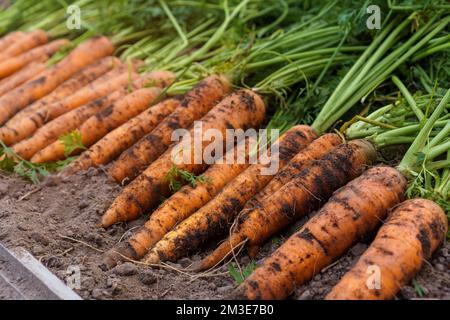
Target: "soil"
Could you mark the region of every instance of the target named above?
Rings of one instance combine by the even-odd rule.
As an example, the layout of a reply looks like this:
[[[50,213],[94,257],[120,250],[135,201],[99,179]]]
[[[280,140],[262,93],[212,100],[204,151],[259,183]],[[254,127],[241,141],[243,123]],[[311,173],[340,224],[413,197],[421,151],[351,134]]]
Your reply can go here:
[[[53,175],[38,185],[34,185],[16,176],[0,172],[0,241],[9,248],[22,247],[28,250],[62,280],[70,278],[70,270],[77,266],[81,273],[81,287],[75,290],[83,299],[220,299],[225,297],[235,288],[236,283],[228,273],[226,266],[222,266],[215,275],[209,274],[197,278],[177,272],[210,251],[214,244],[202,249],[200,253],[181,260],[164,268],[154,269],[129,262],[124,263],[109,271],[103,271],[100,267],[102,260],[102,253],[125,239],[144,222],[144,218],[127,224],[117,225],[107,230],[96,227],[98,220],[122,188],[108,179],[103,169],[91,169],[84,173],[65,180]],[[397,298],[402,299],[429,298],[450,299],[450,244],[446,243],[436,253],[431,261],[427,263],[411,284],[402,289]],[[353,265],[368,245],[360,242],[344,256],[324,271],[316,275],[312,281],[296,289],[292,299],[322,299],[343,274]],[[303,222],[299,222],[281,237],[273,239],[263,247],[257,258],[257,264],[271,252]],[[241,266],[249,264],[250,260],[245,254],[238,259]]]

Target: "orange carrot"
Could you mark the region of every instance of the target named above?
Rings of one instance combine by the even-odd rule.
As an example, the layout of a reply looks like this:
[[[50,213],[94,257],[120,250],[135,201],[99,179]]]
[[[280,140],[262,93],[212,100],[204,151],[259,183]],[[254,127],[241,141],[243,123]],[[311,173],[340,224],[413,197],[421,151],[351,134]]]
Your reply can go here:
[[[47,69],[42,76],[15,89],[2,96],[0,99],[0,125],[2,125],[14,115],[23,108],[49,93],[79,70],[95,61],[112,53],[114,49],[112,45],[108,39],[104,37],[95,37],[83,43],[76,48],[65,58],[55,65]]]
[[[29,143],[27,149],[41,150],[35,154],[31,160],[33,162],[49,162],[62,159],[65,155],[64,144],[60,141],[55,141],[57,137],[74,129],[79,126],[78,130],[80,133],[83,146],[89,147],[115,128],[129,120],[146,109],[162,94],[162,90],[157,87],[141,88],[150,82],[155,85],[162,86],[168,85],[176,78],[172,72],[155,71],[140,77],[127,87],[119,90],[122,94],[116,100],[114,104],[110,104],[106,108],[84,107],[82,110],[76,109],[64,115],[76,113],[80,121],[76,122],[72,122],[75,127],[64,126],[64,122],[69,120],[62,120],[58,130],[45,130],[46,134],[38,138],[35,134]],[[160,108],[155,108],[152,122],[156,123],[162,119],[170,113],[169,109],[160,110]],[[81,150],[74,150],[71,155],[79,154]],[[129,94],[129,89],[136,90]],[[51,122],[59,121],[60,117]],[[64,119],[70,119],[70,115]],[[82,118],[79,117],[83,114]]]
[[[33,149],[32,152],[28,151],[27,156],[39,147],[43,148],[31,158],[31,162],[39,163],[54,161],[57,157],[52,154],[53,148],[52,142],[56,142],[58,137],[78,127],[77,131],[81,134],[81,139],[83,146],[88,147],[94,142],[100,138],[110,130],[127,120],[129,114],[122,111],[136,112],[140,109],[146,109],[150,104],[162,91],[157,88],[140,89],[120,98],[119,100],[100,109],[86,111],[87,108],[82,107],[74,110],[52,121],[49,124],[56,121],[60,124],[59,130],[45,131],[40,135],[35,134],[33,137],[20,143],[21,145],[26,141],[28,150]],[[75,123],[70,123],[71,130],[67,130],[62,122],[58,120],[70,113],[77,113],[79,121]],[[76,150],[69,155],[79,154],[81,150]],[[64,146],[63,142],[57,141],[59,146],[61,144]],[[12,150],[16,150],[17,144]],[[23,152],[17,152],[20,156]],[[45,126],[40,129],[46,129]],[[81,115],[82,119],[79,119]]]
[[[82,88],[103,75],[110,70],[118,68],[121,64],[118,58],[112,57],[106,57],[95,62],[82,69],[50,93],[27,107],[18,113],[7,122],[4,126],[0,128],[0,139],[7,145],[11,145],[20,141],[28,137],[36,130],[36,126],[30,116],[50,104],[61,100],[73,94]],[[106,77],[102,77],[100,81],[106,81],[110,79],[110,74]]]
[[[355,266],[348,272],[344,276],[325,298],[329,300],[369,300],[392,299],[401,288],[408,283],[421,268],[426,260],[430,259],[432,254],[444,240],[448,229],[448,222],[444,211],[435,203],[429,200],[421,199],[412,199],[404,202],[393,211],[378,232],[376,238],[367,250],[359,259]],[[378,283],[370,281],[369,277],[374,275],[369,272],[372,268],[377,268],[379,276]]]
[[[203,206],[199,205],[187,214],[183,214],[186,209],[191,207],[190,194],[186,194],[186,203],[178,203],[168,207],[163,215],[158,210],[152,215],[142,231],[130,240],[130,248],[135,256],[141,257],[152,246],[157,243],[151,252],[157,251],[158,255],[164,259],[174,261],[199,247],[203,243],[212,237],[224,232],[227,226],[241,210],[247,201],[260,190],[272,179],[274,175],[263,172],[270,164],[260,163],[252,165],[227,184],[221,191],[217,189],[217,195]],[[298,125],[288,130],[276,143],[279,147],[279,151],[272,155],[274,160],[278,158],[278,166],[283,168],[294,155],[310,143],[317,136],[309,126]],[[176,228],[170,231],[177,222],[181,222]],[[176,210],[178,205],[183,206],[181,210]],[[205,172],[205,176],[214,166]],[[162,207],[166,207],[165,202]]]
[[[21,31],[13,31],[15,32],[11,32],[1,38],[0,39],[0,54],[10,47],[13,44],[21,40],[25,35],[25,33]]]
[[[215,251],[203,260],[192,267],[197,270],[202,270],[210,268],[222,261],[236,247],[247,244],[250,253],[256,253],[259,247],[269,238],[294,221],[304,216],[318,207],[331,196],[334,191],[359,175],[364,169],[366,165],[371,163],[376,157],[376,153],[372,144],[364,140],[355,140],[345,144],[340,145],[318,160],[313,160],[310,165],[299,173],[290,181],[271,196],[263,200],[259,206],[249,211],[242,211],[237,219],[228,239],[223,242]],[[157,251],[147,258],[150,262],[158,259]]]
[[[259,205],[263,201],[277,191],[308,165],[313,159],[317,159],[323,156],[343,141],[337,134],[328,133],[318,138],[292,158],[292,160],[269,182],[265,188],[258,193],[251,199],[247,203],[244,208],[245,209],[249,210]]]
[[[7,59],[0,62],[0,78],[8,77],[10,75],[19,70],[29,63],[33,61],[39,61],[42,57],[47,58],[51,56],[59,50],[60,48],[69,43],[69,41],[65,39],[59,39],[61,40],[56,40],[44,45],[35,48],[31,50],[16,56]]]
[[[118,160],[114,163],[110,171],[111,176],[119,183],[133,179],[152,162],[160,156],[168,147],[171,143],[172,132],[176,129],[185,128],[189,127],[194,121],[199,119],[205,115],[221,98],[230,91],[230,85],[228,81],[224,76],[214,75],[203,80],[192,90],[186,94],[181,106],[177,109],[151,132],[140,140],[135,145],[120,156]]]
[[[369,170],[337,191],[333,196],[312,219],[307,222],[298,232],[293,235],[257,268],[232,295],[233,298],[254,299],[284,299],[292,293],[295,285],[300,285],[311,279],[319,271],[341,255],[369,232],[375,229],[386,216],[391,208],[402,201],[407,182],[401,173],[391,167],[376,167]]]
[[[181,96],[164,100],[148,110],[144,111],[140,114],[109,133],[100,140],[69,165],[63,172],[68,175],[84,170],[92,166],[97,166],[108,163],[115,159],[124,151],[130,147],[146,134],[153,130],[157,124],[162,121],[163,112],[155,118],[154,110],[163,110],[168,113],[173,112],[181,103]],[[57,142],[48,147],[51,151],[54,158],[64,153],[64,147],[61,143]],[[50,157],[46,157],[46,161],[49,161]]]
[[[17,41],[13,43],[7,48],[0,53],[0,63],[7,59],[13,57],[30,50],[36,47],[44,44],[48,42],[48,37],[45,31],[41,30],[36,30],[29,33],[26,33],[24,37]]]
[[[249,90],[241,90],[226,97],[207,114],[202,120],[202,126],[203,132],[213,128],[223,136],[211,142],[202,140],[197,147],[193,138],[189,146],[184,141],[176,144],[148,167],[141,175],[125,188],[102,218],[101,225],[106,228],[117,222],[135,219],[155,206],[160,200],[162,196],[167,196],[170,192],[167,175],[175,165],[179,170],[184,170],[196,174],[202,172],[206,167],[203,156],[203,151],[208,147],[211,151],[215,148],[223,148],[232,142],[227,140],[226,130],[232,128],[236,129],[240,128],[244,129],[260,125],[264,119],[265,109],[264,103],[258,95]],[[180,155],[179,151],[191,154],[191,160],[181,161],[176,160],[174,164],[174,158]],[[189,133],[192,138],[195,129],[191,129]],[[192,160],[200,158],[198,162]]]
[[[30,63],[20,70],[8,77],[0,81],[0,98],[4,94],[26,82],[33,78],[37,75],[44,71],[46,66],[44,56],[34,62]]]

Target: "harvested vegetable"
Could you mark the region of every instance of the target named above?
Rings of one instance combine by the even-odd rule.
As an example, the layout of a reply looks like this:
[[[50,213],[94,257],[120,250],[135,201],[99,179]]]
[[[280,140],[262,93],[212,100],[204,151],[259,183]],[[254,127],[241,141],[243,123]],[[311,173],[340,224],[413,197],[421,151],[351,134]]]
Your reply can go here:
[[[223,233],[250,198],[260,190],[272,179],[274,175],[264,174],[263,170],[271,165],[260,163],[251,166],[226,185],[212,200],[188,217],[176,215],[174,220],[169,219],[173,214],[160,215],[157,211],[155,216],[151,216],[149,221],[144,227],[144,231],[132,238],[129,242],[136,255],[147,250],[151,245],[156,244],[143,260],[149,263],[156,263],[167,260],[174,261],[199,247],[203,243],[212,237]],[[279,167],[283,168],[294,155],[308,145],[316,136],[315,132],[308,126],[301,125],[290,128],[277,142],[280,151],[272,156],[279,161]],[[167,233],[177,221],[184,219],[172,232]]]
[[[25,66],[29,63],[35,61],[40,61],[45,60],[50,57],[57,52],[61,48],[69,43],[69,41],[65,39],[61,39],[59,40],[55,40],[45,45],[36,48],[17,56],[12,57],[2,61],[0,64],[0,78],[4,78],[9,76],[16,72]]]
[[[40,77],[17,88],[0,97],[0,123],[1,126],[15,114],[31,103],[48,94],[59,85],[65,81],[82,68],[101,58],[112,54],[114,48],[108,39],[103,37],[92,38],[78,46],[64,59],[55,65],[47,69]]]
[[[21,31],[14,31],[12,32],[11,32],[1,38],[0,39],[0,54],[4,52],[7,49],[13,44],[16,42],[20,41],[25,35],[25,33]]]
[[[370,246],[359,259],[355,266],[348,272],[344,276],[325,298],[329,300],[369,300],[392,299],[402,287],[408,283],[421,268],[426,260],[430,259],[433,253],[444,240],[448,229],[448,221],[444,212],[435,202],[424,199],[412,199],[404,202],[393,211],[378,232],[376,237]],[[368,277],[373,274],[367,272],[372,265],[379,269],[379,287],[368,287]]]
[[[159,117],[155,117],[154,110],[162,110],[165,112],[170,113],[180,106],[180,99],[175,98],[171,98],[162,101],[153,107],[145,111],[140,114],[109,133],[101,139],[74,161],[65,169],[64,173],[68,175],[87,169],[90,167],[108,163],[115,159],[124,151],[130,147],[146,134],[150,132],[156,125],[162,121]],[[56,143],[50,147],[59,149],[53,151],[53,155],[59,155],[64,152],[64,147],[61,143]],[[56,156],[51,157],[56,159]]]
[[[37,133],[30,139],[29,145],[35,150],[41,150],[35,153],[31,161],[40,163],[45,162],[51,162],[62,159],[65,157],[64,147],[60,141],[55,141],[59,136],[72,130],[78,127],[78,131],[80,132],[83,146],[89,147],[100,139],[109,132],[151,106],[155,100],[163,93],[159,87],[141,88],[150,81],[155,85],[164,85],[169,84],[174,79],[174,75],[169,72],[165,73],[157,71],[143,76],[137,79],[131,84],[108,95],[106,100],[110,100],[108,104],[95,102],[73,110],[78,116],[79,121],[70,126],[64,128],[63,121],[58,121],[63,117],[69,114],[66,118],[68,120],[72,118],[69,112],[51,122],[61,122],[60,130],[56,130],[46,131],[45,144],[36,142]],[[159,112],[155,111],[155,119],[161,119],[169,113],[166,109]],[[71,155],[77,154],[81,150],[74,150]],[[130,93],[129,90],[136,90]]]
[[[10,45],[4,50],[0,52],[0,63],[10,58],[18,55],[34,48],[44,44],[48,42],[48,37],[45,31],[41,30],[36,30],[25,34],[20,40],[15,42]]]
[[[0,80],[0,98],[4,94],[33,78],[37,75],[44,71],[46,66],[44,62],[48,57],[42,57],[33,62],[30,63],[20,70],[8,77],[4,79]]]
[[[232,164],[222,163],[213,165],[201,175],[207,182],[193,186],[187,185],[168,199],[153,213],[142,229],[131,238],[124,248],[116,248],[122,254],[136,259],[143,257],[152,246],[160,240],[172,249],[171,242],[167,239],[172,239],[172,233],[177,234],[177,256],[193,250],[202,242],[208,239],[211,234],[221,231],[226,225],[225,221],[230,221],[240,210],[248,199],[272,179],[273,175],[265,175],[260,171],[271,164],[254,164],[250,166],[248,161],[241,164],[236,161]],[[286,162],[315,138],[315,133],[307,126],[296,126],[289,130],[276,142],[279,146],[279,154],[274,154],[273,157],[279,157],[279,166],[283,167]],[[175,231],[167,234],[176,224],[179,224]],[[174,260],[175,252],[172,256],[166,255],[170,260]],[[196,231],[195,242],[191,234]],[[235,152],[234,148],[230,152]]]
[[[321,158],[313,161],[290,181],[271,196],[263,200],[260,206],[250,211],[244,211],[240,213],[236,221],[236,226],[231,230],[230,235],[214,252],[194,266],[197,271],[211,268],[220,262],[237,247],[244,244],[248,246],[250,252],[257,252],[258,248],[270,237],[284,228],[291,223],[316,209],[330,197],[334,191],[360,175],[364,170],[366,166],[371,164],[376,158],[376,152],[372,144],[364,140],[355,140],[338,146]]]
[[[166,178],[168,173],[174,165],[172,150],[184,150],[190,153],[192,160],[197,152],[193,141],[191,141],[191,146],[186,146],[181,142],[168,150],[148,167],[143,173],[122,191],[102,218],[101,226],[106,228],[118,222],[135,219],[158,204],[162,196],[166,196],[170,194],[169,183]],[[233,143],[230,141],[226,141],[226,130],[232,128],[237,129],[241,128],[244,129],[256,127],[262,123],[265,115],[265,105],[261,98],[256,94],[249,90],[241,90],[226,97],[202,118],[202,128],[205,131],[212,127],[222,134],[222,139],[217,139],[212,142],[206,141],[201,141],[200,145],[202,154],[206,147],[214,149],[214,145],[223,148],[225,144]],[[177,163],[176,166],[179,170],[184,170],[196,174],[204,171],[206,166],[203,160],[197,164],[190,162]],[[193,129],[188,133],[193,136]]]
[[[100,77],[113,68],[118,67],[120,63],[119,59],[112,57],[106,57],[91,64],[82,69],[70,78],[57,87],[57,88],[47,95],[25,108],[8,121],[3,127],[0,127],[0,139],[7,145],[11,145],[20,141],[29,136],[37,129],[35,124],[31,117],[31,115],[41,110],[46,106],[59,101],[71,95],[90,83]]]
[[[164,152],[168,148],[171,143],[172,132],[177,129],[186,128],[190,126],[194,121],[201,118],[217,104],[231,89],[230,83],[224,76],[216,75],[212,75],[202,81],[187,94],[179,107],[169,116],[160,123],[152,132],[148,134],[139,141],[131,148],[121,155],[118,160],[114,163],[110,171],[111,176],[119,183],[125,180],[129,181],[133,179]]]
[[[233,294],[233,298],[256,299],[284,299],[293,292],[295,285],[299,285],[309,280],[318,272],[337,258],[369,232],[375,229],[386,216],[391,208],[402,201],[404,192],[406,188],[406,180],[401,173],[390,167],[380,166],[368,170],[363,174],[337,191],[329,201],[318,211],[317,215],[307,222],[298,232],[293,235],[257,268]]]

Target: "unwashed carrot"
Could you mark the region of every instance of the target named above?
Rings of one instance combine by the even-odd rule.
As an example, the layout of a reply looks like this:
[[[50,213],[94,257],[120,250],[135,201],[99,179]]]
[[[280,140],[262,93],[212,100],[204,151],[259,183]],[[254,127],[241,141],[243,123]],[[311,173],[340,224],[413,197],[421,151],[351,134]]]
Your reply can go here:
[[[14,115],[28,105],[51,92],[59,85],[65,81],[78,71],[84,67],[99,59],[112,54],[115,49],[108,39],[104,37],[95,37],[81,44],[76,48],[65,58],[55,65],[47,69],[40,77],[17,88],[2,96],[0,99],[0,125],[2,125]]]
[[[348,272],[344,276],[325,298],[329,300],[369,300],[392,299],[400,289],[410,281],[421,268],[426,260],[430,259],[432,254],[444,240],[448,229],[448,220],[443,210],[435,203],[429,200],[421,199],[406,200],[393,211],[378,232],[374,241],[366,251],[359,259],[355,266]],[[374,281],[370,281],[369,277],[372,277]],[[374,276],[379,278],[375,280]]]
[[[25,34],[20,40],[13,43],[7,48],[0,53],[0,62],[23,53],[41,45],[48,43],[48,36],[46,32],[42,30],[36,30]]]
[[[151,216],[147,236],[152,236],[152,245],[161,238],[144,259],[145,262],[156,263],[167,260],[174,261],[198,248],[205,242],[224,233],[236,216],[242,209],[246,202],[272,179],[273,175],[264,173],[263,169],[270,164],[256,164],[251,166],[226,185],[214,198],[182,222],[174,229],[168,233],[162,233],[161,227],[172,222],[170,218],[173,214],[166,216]],[[277,141],[279,152],[273,155],[278,161],[279,167],[283,168],[294,155],[309,144],[317,136],[309,126],[300,125],[292,128],[288,131]],[[131,245],[139,250],[138,243],[129,241]]]
[[[291,161],[281,170],[277,174],[267,185],[267,186],[258,193],[251,199],[247,203],[244,208],[249,210],[259,205],[263,201],[277,191],[284,185],[289,182],[292,178],[307,166],[313,159],[317,159],[323,156],[343,141],[337,134],[328,133],[323,135],[315,140],[291,159]]]
[[[226,184],[232,180],[249,166],[249,153],[250,149],[257,141],[251,137],[240,141],[236,148],[229,150],[225,156],[217,163],[208,168],[202,175],[203,181],[194,185],[189,184],[184,186],[163,203],[151,216],[142,229],[138,232],[126,243],[118,246],[107,253],[104,260],[105,264],[108,268],[115,266],[118,261],[124,256],[135,259],[141,258],[147,252],[150,247],[158,241],[178,223],[185,219],[204,205],[222,189]],[[244,159],[238,159],[239,155]],[[117,256],[117,252],[122,253]],[[240,155],[237,153],[245,153]]]
[[[191,145],[186,145],[185,141],[176,144],[155,161],[136,179],[122,191],[102,218],[101,225],[106,228],[117,222],[132,220],[147,212],[159,202],[162,196],[167,196],[170,192],[167,175],[173,167],[196,174],[203,172],[207,165],[204,161],[203,152],[206,148],[212,150],[216,148],[224,148],[231,143],[226,134],[226,129],[245,129],[258,126],[262,123],[265,113],[265,107],[261,97],[249,90],[240,90],[226,97],[218,104],[203,118],[201,123],[203,132],[209,129],[214,129],[223,136],[212,141],[200,141],[196,147],[195,139],[191,139]],[[191,159],[186,161],[177,161],[180,151],[191,155]],[[189,136],[194,137],[194,128],[189,131]],[[200,158],[198,162],[192,160]]]
[[[28,122],[32,122],[34,126],[33,131],[41,127],[50,121],[85,104],[107,95],[126,86],[129,81],[134,79],[138,76],[133,70],[131,73],[127,71],[125,66],[120,66],[117,70],[113,70],[102,76],[90,84],[84,87],[72,95],[60,101],[51,104],[42,108],[35,113],[28,116]],[[21,140],[21,146],[16,148],[19,153],[20,149],[23,157],[29,159],[30,151],[33,156],[32,149],[27,148],[31,145]],[[36,149],[38,146],[32,147],[36,151]],[[28,145],[25,149],[22,146]]]
[[[16,42],[20,41],[25,35],[25,33],[21,31],[15,31],[11,32],[1,38],[0,39],[0,54],[10,47],[10,46]]]
[[[178,108],[151,132],[144,137],[128,150],[119,157],[110,170],[110,175],[119,183],[132,180],[167,149],[171,143],[172,132],[177,129],[189,127],[194,121],[199,119],[205,115],[224,95],[230,92],[231,88],[229,82],[225,77],[218,75],[212,75],[199,83],[194,89],[187,93],[180,107]]]
[[[40,99],[22,110],[9,120],[4,126],[0,128],[0,139],[7,145],[11,145],[20,141],[28,137],[37,129],[34,121],[29,117],[46,106],[63,99],[73,94],[82,88],[108,72],[109,70],[118,68],[121,65],[120,60],[114,57],[105,57],[105,58],[98,60],[79,71],[66,81],[61,84],[49,94]],[[110,78],[103,77],[101,81],[106,81]]]
[[[8,92],[26,82],[30,80],[45,70],[46,65],[44,62],[47,57],[42,57],[34,62],[30,63],[20,70],[8,77],[0,81],[0,98],[4,94]]]
[[[49,43],[35,48],[31,50],[21,54],[17,56],[12,57],[0,62],[0,78],[8,77],[15,72],[19,70],[29,63],[34,61],[38,61],[43,58],[47,58],[51,56],[55,53],[61,48],[69,43],[69,41],[65,39],[61,39],[59,40],[55,40]]]
[[[158,116],[156,118],[153,110],[158,109],[164,110],[169,113],[173,112],[177,108],[181,105],[181,97],[176,97],[164,100],[156,105],[152,108],[144,111],[140,114],[109,133],[96,143],[90,148],[84,152],[65,169],[64,173],[68,175],[88,169],[90,167],[109,163],[115,159],[124,151],[130,147],[146,134],[153,130],[157,124],[163,120]],[[64,151],[64,146],[57,142],[51,145],[53,155],[61,155]]]
[[[108,133],[150,107],[163,92],[160,88],[156,87],[142,88],[149,83],[159,86],[165,86],[171,83],[175,79],[175,75],[170,72],[156,71],[144,75],[135,80],[131,85],[119,90],[121,94],[114,102],[105,108],[87,107],[78,108],[64,115],[75,113],[79,121],[73,123],[74,127],[63,126],[65,121],[69,121],[70,115],[64,118],[67,120],[59,121],[60,117],[51,122],[60,121],[60,130],[54,130],[46,131],[46,135],[40,139],[41,144],[35,140],[36,134],[33,137],[33,143],[29,144],[36,150],[40,150],[32,157],[31,161],[40,163],[56,161],[65,157],[64,144],[60,141],[55,141],[57,137],[78,127],[78,131],[81,135],[81,141],[84,147],[89,147],[103,137]],[[154,116],[152,121],[155,125],[172,111],[169,109],[154,108]],[[82,150],[74,150],[71,155],[79,154]],[[135,91],[130,93],[130,89]]]
[[[254,271],[236,290],[232,295],[233,298],[250,299],[284,299],[293,292],[295,285],[300,285],[311,279],[315,274],[328,265],[379,225],[381,220],[385,218],[392,207],[402,201],[407,182],[401,173],[390,167],[374,167],[336,192],[317,214],[283,244]]]
[[[200,270],[208,269],[216,265],[229,255],[235,248],[241,245],[247,245],[249,252],[254,254],[265,241],[294,221],[316,209],[331,196],[333,192],[362,173],[366,165],[370,164],[376,157],[376,152],[372,144],[364,140],[356,140],[337,146],[332,151],[321,158],[313,161],[290,181],[271,196],[263,200],[260,205],[252,210],[242,211],[239,215],[230,233],[230,237],[226,240],[211,254],[203,260],[196,263],[193,269]],[[152,260],[158,259],[157,255],[153,255]]]

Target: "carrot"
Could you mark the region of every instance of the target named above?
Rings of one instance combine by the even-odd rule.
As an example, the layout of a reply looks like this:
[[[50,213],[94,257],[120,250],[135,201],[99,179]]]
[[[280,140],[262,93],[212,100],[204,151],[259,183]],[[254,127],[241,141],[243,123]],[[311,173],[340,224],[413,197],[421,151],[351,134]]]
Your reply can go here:
[[[20,41],[25,35],[25,33],[21,31],[13,31],[15,32],[11,32],[1,38],[0,39],[0,54],[10,47],[10,46],[16,42]]]
[[[359,259],[355,266],[348,272],[344,276],[325,298],[329,300],[367,300],[392,299],[401,288],[408,283],[421,268],[425,260],[429,259],[433,253],[444,240],[448,229],[448,222],[444,211],[435,203],[429,200],[421,199],[406,200],[392,212],[385,223],[378,232],[374,241],[366,251]],[[376,267],[379,272],[379,288],[368,286],[371,267]]]
[[[328,133],[330,134],[325,134],[318,138],[292,158],[290,162],[268,183],[266,187],[249,200],[243,209],[251,209],[256,206],[277,191],[303,169],[314,159],[318,159],[330,151],[336,146],[340,144],[342,139],[336,134]]]
[[[115,159],[124,151],[130,147],[146,134],[153,130],[157,124],[162,121],[159,116],[155,118],[154,110],[163,110],[169,113],[173,112],[181,103],[181,97],[176,97],[164,100],[153,107],[144,111],[140,114],[109,133],[96,143],[68,166],[67,166],[63,173],[69,175],[84,170],[92,166],[97,166],[108,163]],[[64,147],[60,142],[56,142],[48,147],[52,149],[52,159],[64,153]]]
[[[173,164],[172,149],[177,157],[179,151],[190,152],[194,159],[200,156],[199,151],[203,152],[207,148],[222,148],[233,141],[227,141],[226,129],[244,129],[258,126],[264,120],[265,108],[264,103],[258,95],[249,90],[241,90],[226,97],[201,119],[203,132],[213,128],[223,135],[221,139],[216,139],[212,142],[202,140],[197,147],[193,138],[189,147],[183,142],[176,144],[155,161],[136,179],[120,193],[109,209],[102,217],[101,226],[108,227],[115,223],[135,219],[141,214],[146,212],[156,205],[162,196],[166,196],[170,193],[167,175],[174,165],[180,170],[184,170],[196,174],[202,172],[207,165],[202,161],[188,161]],[[188,132],[192,138],[194,134],[193,128]]]
[[[112,53],[114,49],[112,45],[108,39],[104,37],[95,37],[83,43],[76,48],[65,58],[55,65],[47,69],[40,77],[17,88],[2,96],[0,99],[0,125],[2,125],[15,114],[23,108],[49,93],[79,70],[97,60]]]
[[[311,279],[318,272],[342,254],[356,242],[373,230],[380,224],[381,219],[385,218],[391,208],[402,201],[407,182],[403,175],[393,168],[383,166],[372,168],[337,191],[329,201],[318,211],[317,215],[312,218],[297,232],[293,235],[259,266],[232,295],[233,298],[256,299],[284,299],[293,292],[295,285],[300,285]]]
[[[7,122],[4,126],[0,128],[0,139],[7,145],[11,145],[20,141],[28,137],[37,129],[33,120],[29,116],[39,110],[50,104],[61,100],[72,94],[101,76],[113,68],[118,68],[121,64],[118,58],[112,57],[105,57],[105,58],[98,60],[79,71],[66,81],[60,85],[50,93],[27,107],[18,113]],[[103,77],[101,81],[106,81],[108,78]]]
[[[156,263],[166,260],[174,261],[198,248],[204,242],[224,232],[227,227],[249,199],[260,190],[272,179],[273,175],[264,174],[263,170],[268,164],[254,164],[226,185],[221,192],[204,206],[190,216],[169,233],[164,232],[160,228],[171,221],[170,216],[151,216],[148,231],[145,235],[152,237],[152,245],[161,238],[149,253],[144,260],[150,263]],[[279,167],[283,168],[294,155],[310,143],[317,136],[309,126],[300,125],[292,128],[283,135],[277,142],[280,150],[274,156],[279,158]],[[137,247],[138,243],[129,242],[133,247]]]
[[[29,129],[35,131],[50,121],[85,104],[109,94],[124,87],[130,80],[138,76],[133,71],[131,74],[127,71],[125,66],[120,66],[120,67],[107,73],[73,94],[60,101],[56,102],[44,107],[32,114],[28,116],[28,121],[33,123],[33,129],[30,125]],[[31,151],[37,152],[40,146],[36,145],[31,149],[29,149],[30,143],[23,140],[20,147],[15,148],[23,157],[29,159],[34,153]]]
[[[24,37],[10,45],[10,46],[1,52],[0,53],[0,62],[12,57],[16,56],[48,42],[48,37],[45,31],[41,30],[36,30],[29,33],[26,33]]]
[[[213,75],[200,82],[194,89],[187,93],[180,107],[178,108],[151,132],[144,137],[128,150],[119,157],[110,170],[110,174],[118,183],[122,183],[126,179],[128,181],[133,179],[152,162],[160,156],[168,147],[171,143],[171,138],[172,132],[176,129],[189,127],[194,121],[199,119],[205,115],[222,97],[230,91],[230,85],[228,81],[225,77],[218,75]]]
[[[0,62],[0,78],[8,77],[10,75],[19,70],[29,63],[33,61],[38,61],[43,58],[47,58],[51,56],[55,53],[62,47],[68,44],[70,42],[65,39],[59,39],[61,40],[56,40],[44,45],[35,48],[31,50],[21,54],[17,56],[12,57]]]
[[[33,78],[37,75],[44,71],[46,66],[44,62],[47,58],[42,57],[34,62],[29,63],[25,67],[6,78],[0,81],[0,98],[4,94],[26,82]]]
[[[153,84],[161,86],[169,84],[175,77],[173,73],[169,72],[156,71],[142,76],[134,81],[131,85],[119,90],[120,93],[114,103],[103,108],[89,107],[87,106],[73,110],[65,115],[73,113],[77,114],[79,121],[73,123],[74,127],[63,126],[65,121],[70,121],[71,115],[64,118],[68,120],[61,120],[60,130],[54,131],[55,130],[46,131],[46,134],[37,139],[42,143],[37,142],[34,135],[33,141],[27,145],[35,150],[40,150],[32,157],[31,161],[41,163],[54,161],[62,159],[65,155],[64,144],[60,141],[55,141],[61,134],[66,133],[78,127],[80,133],[83,146],[89,147],[111,131],[146,109],[162,94],[162,90],[157,87],[141,88],[149,82]],[[153,121],[155,124],[169,114],[171,110],[157,108],[153,110],[154,114]],[[74,150],[71,155],[79,154],[81,150]],[[129,93],[130,88],[137,91]],[[60,117],[51,122],[59,121]]]
[[[193,269],[200,270],[211,268],[221,261],[239,245],[248,245],[248,251],[253,255],[266,240],[294,221],[316,209],[331,196],[334,191],[359,175],[367,164],[371,163],[376,158],[376,152],[372,144],[364,140],[355,140],[348,143],[337,146],[332,151],[321,158],[313,161],[290,181],[271,196],[262,201],[260,206],[248,211],[242,211],[235,222],[235,226],[230,233],[230,237],[226,240],[211,254],[203,260],[196,263]]]

